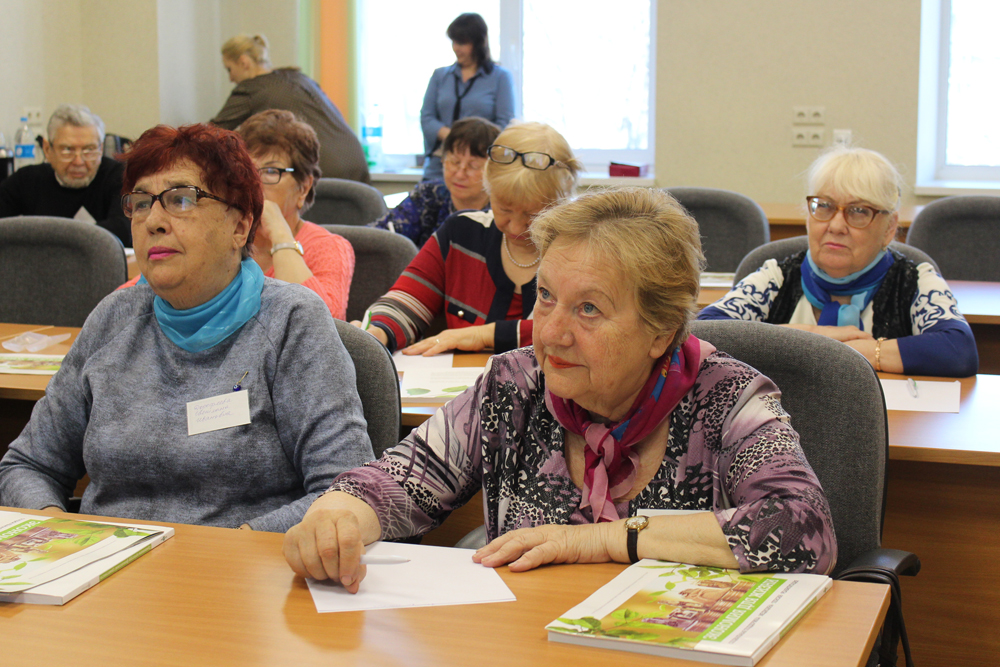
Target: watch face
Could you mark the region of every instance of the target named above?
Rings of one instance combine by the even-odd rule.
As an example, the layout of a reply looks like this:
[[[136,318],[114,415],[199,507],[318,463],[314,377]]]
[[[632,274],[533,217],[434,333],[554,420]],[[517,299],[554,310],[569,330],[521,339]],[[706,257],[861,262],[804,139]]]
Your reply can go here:
[[[640,530],[645,528],[648,522],[648,517],[642,516],[635,516],[627,519],[625,525],[628,530]]]

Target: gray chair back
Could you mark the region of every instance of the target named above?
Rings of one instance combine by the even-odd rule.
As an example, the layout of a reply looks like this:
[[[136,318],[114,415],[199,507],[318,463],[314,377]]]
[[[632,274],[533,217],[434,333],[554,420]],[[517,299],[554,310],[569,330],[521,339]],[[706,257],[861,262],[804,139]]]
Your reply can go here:
[[[409,238],[382,229],[334,224],[325,224],[324,228],[347,239],[352,245],[355,255],[355,269],[348,298],[347,321],[362,319],[365,311],[372,303],[386,293],[417,253],[417,248]]]
[[[354,363],[357,390],[361,400],[367,428],[376,459],[386,450],[399,443],[401,407],[398,376],[392,359],[386,348],[374,337],[358,328],[340,320],[335,320],[337,331]]]
[[[673,187],[666,189],[694,218],[699,226],[703,252],[707,261],[706,272],[730,272],[735,271],[741,259],[752,249],[770,241],[769,222],[762,208],[751,199],[741,194],[720,189],[687,187]]]
[[[880,547],[885,504],[888,433],[884,399],[879,379],[865,358],[841,343],[819,335],[757,322],[733,321],[695,321],[692,326],[692,333],[771,378],[782,392],[781,401],[800,437],[802,447],[829,500],[838,543],[838,561],[833,574],[837,574],[862,554]]]
[[[127,268],[124,250],[119,239],[101,227],[64,218],[26,217],[0,219],[0,284],[3,294],[0,300],[0,321],[44,325],[81,327],[89,314],[102,299],[127,280]]]
[[[916,216],[909,229],[907,239],[908,244],[932,253],[940,265],[943,277],[949,280],[1000,281],[1000,210],[1000,196],[956,196],[940,199],[928,205]]]
[[[385,214],[387,210],[382,194],[372,186],[356,181],[334,178],[321,178],[316,181],[315,192],[315,201],[304,216],[317,224],[365,225],[376,220]]]
[[[768,243],[753,250],[744,257],[735,272],[734,285],[751,273],[755,272],[769,259],[781,260],[791,255],[804,251],[808,248],[808,241],[806,236],[799,236]],[[918,264],[926,262],[930,264],[940,273],[937,263],[928,255],[920,249],[894,240],[889,247]]]

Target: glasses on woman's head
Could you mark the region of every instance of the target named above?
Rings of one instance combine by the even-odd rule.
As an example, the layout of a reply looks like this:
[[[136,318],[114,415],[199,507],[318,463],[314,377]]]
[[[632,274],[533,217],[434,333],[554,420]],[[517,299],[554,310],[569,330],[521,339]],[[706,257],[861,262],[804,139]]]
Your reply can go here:
[[[552,166],[567,167],[564,163],[545,153],[539,152],[520,152],[505,146],[494,144],[488,149],[487,154],[490,160],[499,164],[511,164],[520,156],[523,165],[527,168],[537,170],[545,170]]]
[[[806,198],[810,215],[818,221],[827,222],[833,219],[839,212],[843,212],[844,219],[849,226],[860,229],[868,226],[878,214],[889,214],[890,211],[862,204],[854,203],[841,206],[826,198],[817,196],[811,196]]]
[[[193,210],[201,199],[206,198],[221,202],[230,206],[234,205],[195,186],[184,185],[170,188],[163,191],[157,195],[135,191],[123,195],[121,203],[123,212],[129,219],[148,217],[154,203],[159,200],[163,209],[175,216]]]
[[[291,173],[297,171],[292,167],[262,167],[258,169],[260,175],[262,184],[269,185],[278,184],[285,173]]]
[[[54,146],[54,155],[62,162],[70,162],[79,156],[85,161],[90,161],[99,158],[103,155],[102,149],[98,146],[91,145],[80,148],[68,146]]]

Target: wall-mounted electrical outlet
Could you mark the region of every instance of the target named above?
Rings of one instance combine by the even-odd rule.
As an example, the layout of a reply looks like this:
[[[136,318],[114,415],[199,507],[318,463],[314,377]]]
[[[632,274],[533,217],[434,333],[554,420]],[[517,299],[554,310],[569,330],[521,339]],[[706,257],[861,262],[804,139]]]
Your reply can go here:
[[[793,124],[798,125],[821,125],[825,124],[825,107],[821,106],[793,106]]]
[[[818,127],[792,127],[792,146],[797,147],[820,147],[824,145],[825,129]]]
[[[28,125],[37,126],[42,125],[42,109],[39,107],[23,107],[22,116],[27,118]]]

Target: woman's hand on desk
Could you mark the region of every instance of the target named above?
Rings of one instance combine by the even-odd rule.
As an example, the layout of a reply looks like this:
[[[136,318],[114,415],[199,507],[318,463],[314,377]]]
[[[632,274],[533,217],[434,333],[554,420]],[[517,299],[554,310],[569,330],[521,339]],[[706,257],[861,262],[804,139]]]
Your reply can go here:
[[[416,355],[431,356],[452,350],[473,351],[480,351],[494,348],[495,323],[483,325],[474,326],[457,329],[447,329],[433,337],[427,338],[403,349],[402,353],[408,355]]]
[[[624,533],[619,522],[571,526],[549,525],[515,530],[498,537],[473,555],[473,560],[487,567],[498,567],[509,564],[510,571],[526,571],[546,564],[557,563],[591,563],[608,562],[614,559],[606,546],[613,537],[608,533],[617,526],[616,536],[624,544]]]
[[[366,576],[366,567],[359,562],[364,550],[364,544],[375,541],[380,535],[380,528],[377,517],[371,507],[357,498],[341,492],[328,493],[316,500],[304,516],[303,521],[290,529],[284,536],[283,553],[289,565],[296,574],[318,580],[331,580],[340,582],[348,592],[357,594],[361,580]]]

